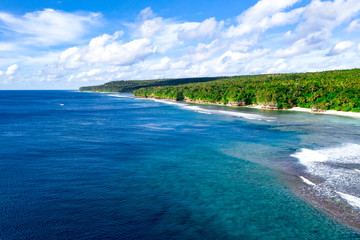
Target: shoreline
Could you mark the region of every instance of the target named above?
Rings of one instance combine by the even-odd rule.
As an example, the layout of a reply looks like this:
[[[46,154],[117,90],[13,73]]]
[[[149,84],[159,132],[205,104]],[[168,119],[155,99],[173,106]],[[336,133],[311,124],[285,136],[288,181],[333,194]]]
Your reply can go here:
[[[319,196],[318,184],[317,179],[312,177],[296,168],[295,170],[290,172],[290,174],[294,174],[299,178],[295,181],[283,182],[292,189],[292,193],[331,219],[350,229],[355,232],[360,233],[360,226],[359,221],[360,213],[354,212],[354,208],[350,205],[347,205],[347,200],[343,198],[340,199],[341,195],[327,198],[323,196]],[[296,107],[289,109],[270,109],[265,105],[256,105],[238,106],[234,104],[211,103],[197,100],[197,101],[186,99],[183,101],[178,101],[174,99],[167,98],[147,97],[136,97],[134,94],[134,98],[153,100],[161,102],[176,104],[177,101],[181,104],[188,103],[219,106],[226,106],[233,107],[228,109],[228,111],[237,111],[234,109],[242,109],[251,108],[261,110],[284,110],[296,112],[304,112],[328,115],[335,115],[360,118],[360,113],[334,111],[334,110],[318,112],[314,112],[306,108]],[[194,109],[194,105],[188,104]],[[221,110],[219,111],[226,112]]]
[[[318,114],[331,115],[343,116],[350,117],[360,118],[360,112],[349,112],[341,111],[331,110],[327,110],[316,112],[310,110],[312,109],[303,108],[299,107],[295,107],[290,109],[286,109],[284,110],[299,112],[306,112]]]
[[[158,100],[162,100],[176,102],[176,101],[181,102],[209,105],[225,106],[234,107],[243,107],[256,109],[263,110],[272,110],[283,111],[304,112],[316,114],[331,115],[350,117],[356,118],[360,118],[360,112],[350,112],[331,110],[311,111],[313,110],[309,108],[295,107],[288,109],[278,109],[268,105],[238,105],[237,103],[233,103],[223,104],[219,102],[209,102],[200,100],[196,100],[184,99],[183,101],[179,101],[174,99],[165,98],[147,97],[139,97],[134,95],[135,98],[151,99]]]

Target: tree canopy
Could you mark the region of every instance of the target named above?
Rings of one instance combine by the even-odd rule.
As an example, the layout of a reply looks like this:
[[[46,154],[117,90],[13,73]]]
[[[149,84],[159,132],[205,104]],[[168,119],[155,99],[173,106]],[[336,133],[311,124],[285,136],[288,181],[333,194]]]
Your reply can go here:
[[[248,105],[255,104],[259,105],[264,104],[270,104],[274,105],[279,109],[286,109],[297,106],[299,107],[320,109],[327,110],[351,111],[360,112],[360,69],[353,69],[349,70],[340,70],[306,73],[270,74],[232,77],[203,82],[192,83],[169,86],[152,86],[135,90],[134,95],[140,97],[147,97],[162,98],[178,100],[198,100],[210,103]]]
[[[144,80],[138,80],[116,81],[112,81],[101,85],[93,86],[82,87],[79,89],[80,91],[101,92],[128,92],[126,93],[132,92],[137,89],[145,87],[160,86],[170,86],[190,83],[199,82],[203,82],[212,81],[218,79],[223,79],[227,77],[203,77],[201,78],[188,78],[166,79]]]

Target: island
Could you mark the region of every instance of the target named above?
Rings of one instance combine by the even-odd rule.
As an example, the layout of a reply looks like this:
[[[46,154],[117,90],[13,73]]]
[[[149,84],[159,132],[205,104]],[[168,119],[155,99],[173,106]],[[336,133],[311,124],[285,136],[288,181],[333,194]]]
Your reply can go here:
[[[160,99],[176,101],[183,101],[193,103],[209,104],[233,106],[246,106],[255,107],[272,110],[289,109],[300,110],[307,109],[313,112],[324,112],[327,110],[332,110],[350,112],[360,112],[360,69],[349,69],[347,70],[338,70],[318,72],[275,74],[245,75],[241,76],[205,78],[191,78],[135,81],[115,81],[97,86],[80,88],[80,91],[121,92],[133,92],[135,97]]]

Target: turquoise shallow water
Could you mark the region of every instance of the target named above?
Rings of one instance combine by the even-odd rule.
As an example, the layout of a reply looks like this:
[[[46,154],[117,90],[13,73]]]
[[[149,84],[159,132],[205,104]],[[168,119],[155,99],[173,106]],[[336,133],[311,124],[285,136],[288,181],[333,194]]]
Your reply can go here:
[[[338,176],[350,177],[340,166],[358,168],[357,143],[359,139],[359,120],[349,118],[282,112],[265,112],[249,109],[233,109],[222,107],[174,104],[134,98],[128,94],[100,94],[63,91],[1,91],[0,96],[0,157],[0,204],[1,208],[0,239],[179,239],[358,239],[359,235],[326,216],[294,194],[297,190],[310,188],[298,176],[303,175],[318,185],[320,193],[340,191],[356,197],[359,192],[350,180],[348,186],[326,175],[332,168],[323,163],[321,172],[311,171],[315,166],[300,163],[302,158],[291,156],[305,149],[324,155],[324,151],[348,144],[354,153],[350,157],[330,159],[333,165],[337,161]],[[338,199],[352,207],[345,199]]]

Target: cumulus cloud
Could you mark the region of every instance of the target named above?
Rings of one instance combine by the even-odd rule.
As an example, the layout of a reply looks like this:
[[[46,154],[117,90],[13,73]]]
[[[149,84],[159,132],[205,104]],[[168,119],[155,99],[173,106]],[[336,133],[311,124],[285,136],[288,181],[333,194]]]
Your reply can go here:
[[[151,39],[158,53],[165,54],[167,51],[176,47],[182,46],[192,40],[199,41],[210,39],[218,33],[220,34],[220,31],[224,25],[224,21],[217,22],[215,18],[210,18],[200,22],[180,22],[173,19],[166,19],[157,16],[152,12],[151,8],[147,8],[142,11],[134,24],[128,24],[133,32],[131,34],[137,38],[142,38]]]
[[[19,67],[18,66],[17,64],[14,64],[10,66],[4,71],[0,71],[0,79],[4,84],[8,84],[10,79],[11,80],[14,79],[14,75],[15,76],[17,72]]]
[[[328,52],[327,56],[332,56],[337,55],[342,53],[353,46],[354,44],[354,42],[350,41],[343,41],[338,43]]]
[[[280,57],[289,57],[308,52],[312,50],[323,46],[331,37],[334,29],[358,14],[360,11],[360,2],[357,0],[341,0],[327,1],[313,0],[310,4],[305,7],[302,16],[303,21],[298,24],[294,32],[290,31],[283,35],[293,44],[287,48],[279,50],[275,53]]]
[[[140,25],[139,30],[140,33],[142,37],[149,38],[153,36],[161,27],[163,23],[163,22],[162,18],[158,17],[157,18],[146,20]]]
[[[133,36],[138,37],[127,42],[122,39],[123,31],[116,32],[112,35],[106,34],[91,39],[88,45],[83,47],[72,47],[67,49],[61,53],[58,62],[62,67],[75,69],[90,64],[131,65],[157,53],[163,54],[177,46],[184,45],[184,42],[194,39],[199,39],[213,36],[217,29],[222,26],[213,18],[207,19],[202,22],[189,22],[179,23],[169,19],[165,20],[155,15],[150,8],[145,8],[140,14],[136,24],[129,24],[133,32]],[[156,64],[150,69],[158,69],[161,64],[162,67],[165,63],[161,62]],[[165,61],[165,57],[160,61]]]
[[[101,15],[94,13],[81,14],[64,12],[51,9],[44,9],[46,10],[27,13],[22,16],[16,16],[11,14],[0,12],[0,27],[9,34],[19,35],[22,37],[26,44],[35,45],[44,45],[51,46],[63,43],[73,43],[77,41],[87,32],[90,25],[97,24]]]
[[[268,71],[265,72],[270,73],[280,73],[287,70],[288,66],[288,65],[285,60],[286,59],[280,59],[274,63],[274,66],[266,70]]]
[[[179,34],[179,38],[182,39],[186,40],[195,39],[199,39],[205,37],[209,37],[213,36],[216,32],[218,25],[217,21],[213,18],[210,18],[203,21],[204,22],[194,24],[192,28],[185,29],[180,32]]]
[[[120,38],[123,32],[116,32],[112,35],[106,34],[92,39],[86,47],[73,47],[68,49],[61,53],[59,58],[58,63],[63,65],[66,68],[78,68],[88,64],[96,64],[98,63],[114,65],[130,65],[138,61],[139,61],[152,54],[157,50],[151,45],[151,40],[145,38],[137,39],[127,42],[123,42]]]
[[[14,64],[10,66],[7,68],[7,70],[5,74],[6,76],[10,76],[14,75],[17,71],[18,69],[18,65],[16,64]]]
[[[148,68],[151,70],[164,70],[169,69],[169,66],[171,59],[167,57],[165,57],[161,59],[158,63],[153,64]]]
[[[166,77],[183,77],[237,74],[262,73],[267,72],[283,72],[300,69],[296,66],[296,62],[303,62],[299,56],[309,53],[315,49],[326,49],[325,43],[331,39],[333,28],[355,16],[357,4],[351,0],[336,0],[332,2],[325,2],[313,0],[309,5],[297,8],[291,8],[301,0],[283,0],[274,2],[269,0],[261,0],[236,18],[237,23],[226,27],[225,23],[214,18],[209,18],[199,22],[180,22],[173,19],[165,19],[156,15],[150,8],[143,9],[134,23],[127,24],[129,32],[119,31],[112,34],[104,34],[90,40],[87,45],[68,48],[60,54],[54,72],[58,71],[60,77],[67,71],[72,74],[68,78],[70,82],[83,81],[106,81],[124,78],[129,79],[144,79]],[[293,31],[287,31],[284,38],[291,45],[285,48],[269,46],[264,48],[261,37],[269,28],[297,24]],[[350,48],[348,41],[342,41],[331,49],[318,54],[338,54]],[[344,17],[337,9],[340,2],[353,10]],[[320,10],[323,6],[331,16]],[[272,43],[283,40],[271,39]],[[319,10],[318,16],[314,13]]]
[[[73,69],[78,68],[84,65],[84,64],[81,60],[82,56],[81,49],[78,47],[71,47],[62,52],[59,57],[58,63],[62,65],[62,66],[66,68]]]
[[[124,43],[120,41],[116,41],[118,37],[116,32],[113,36],[106,34],[96,38],[92,39],[89,44],[84,51],[83,60],[90,63],[104,63],[118,65],[130,65],[138,61],[140,61],[149,55],[155,52],[155,49],[151,45],[151,40],[145,38],[137,39]]]
[[[69,81],[73,81],[71,80],[77,79],[83,81],[88,81],[90,77],[91,79],[95,78],[98,75],[104,72],[102,71],[104,70],[96,69],[92,69],[86,72],[82,72],[74,76],[75,75],[69,76],[71,77],[67,80]]]
[[[309,33],[318,32],[330,32],[336,27],[342,24],[346,21],[350,19],[354,16],[359,13],[360,9],[360,2],[357,0],[341,0],[327,1],[313,0],[309,5],[305,7],[303,17],[305,21],[300,22],[298,26],[296,27],[295,32],[291,37],[297,38],[301,38],[308,35]]]
[[[107,81],[110,79],[123,79],[121,78],[133,79],[135,79],[130,77],[136,77],[135,75],[128,71],[130,70],[128,66],[120,66],[116,67],[112,66],[112,67],[103,68],[99,69],[89,69],[85,71],[81,71],[78,73],[72,73],[72,74],[68,76],[67,81],[68,83],[87,82],[97,82],[104,83],[102,82]]]
[[[91,36],[85,41],[81,41],[93,24],[97,24],[100,16],[92,13],[69,13],[47,9],[19,17],[0,12],[0,28],[7,33],[18,34],[26,41],[32,41],[37,48],[48,50],[50,45],[56,45],[56,49],[42,56],[23,56],[10,59],[0,58],[0,65],[2,70],[2,79],[13,76],[18,72],[17,67],[13,67],[14,74],[6,76],[8,62],[21,64],[21,74],[28,70],[27,79],[39,79],[42,84],[54,84],[78,87],[85,83],[88,85],[104,83],[112,80],[207,76],[215,76],[300,71],[317,71],[339,67],[359,67],[358,56],[360,49],[355,43],[354,37],[338,33],[359,31],[360,2],[356,0],[312,0],[308,1],[294,0],[259,0],[256,4],[238,15],[224,21],[212,17],[198,21],[182,21],[176,18],[164,18],[154,13],[150,7],[143,10],[133,21],[119,25],[113,30]],[[0,42],[0,51],[6,55],[12,49],[21,55],[15,42]],[[336,57],[330,58],[325,56],[341,55],[342,62]],[[353,47],[358,48],[358,52],[347,51]],[[31,28],[21,26],[30,23]],[[70,47],[63,43],[73,43]],[[42,67],[40,72],[38,66]]]
[[[357,20],[352,21],[348,27],[345,29],[349,32],[360,31],[360,19],[355,19]]]
[[[287,57],[292,57],[297,55],[306,53],[315,48],[318,47],[322,46],[322,43],[328,39],[328,33],[318,32],[314,32],[303,38],[301,38],[297,40],[289,47],[285,49],[279,49],[275,52],[274,56],[282,58]]]
[[[234,26],[231,26],[227,32],[227,36],[232,37],[241,36],[253,32],[263,32],[273,27],[278,26],[283,26],[288,24],[295,23],[304,9],[300,8],[288,12],[284,11],[284,10],[292,6],[302,0],[280,0],[276,1],[270,0],[260,0],[260,1],[237,17],[238,25]]]

